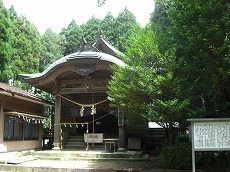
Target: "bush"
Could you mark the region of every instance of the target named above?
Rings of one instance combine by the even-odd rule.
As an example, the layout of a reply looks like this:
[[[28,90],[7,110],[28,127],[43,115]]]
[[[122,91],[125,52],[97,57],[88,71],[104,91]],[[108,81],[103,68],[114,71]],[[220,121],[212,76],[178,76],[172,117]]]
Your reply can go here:
[[[176,142],[174,145],[170,146],[166,146],[166,147],[162,149],[158,163],[158,165],[164,168],[173,169],[179,169],[183,170],[188,169],[192,169],[192,147],[191,143],[187,142]],[[196,161],[196,168],[212,170],[217,171],[221,169],[221,171],[224,171],[224,169],[229,169],[230,167],[230,153],[227,151],[224,151],[220,152],[194,152],[196,153],[195,157]]]
[[[174,144],[175,145],[164,147],[160,155],[160,157],[158,163],[161,167],[165,168],[176,169],[191,169],[192,167],[192,147],[190,143],[180,143],[178,142]]]
[[[196,152],[196,166],[202,169],[219,169],[230,168],[230,156],[228,151],[223,151],[219,152]],[[221,171],[223,171],[222,169]]]

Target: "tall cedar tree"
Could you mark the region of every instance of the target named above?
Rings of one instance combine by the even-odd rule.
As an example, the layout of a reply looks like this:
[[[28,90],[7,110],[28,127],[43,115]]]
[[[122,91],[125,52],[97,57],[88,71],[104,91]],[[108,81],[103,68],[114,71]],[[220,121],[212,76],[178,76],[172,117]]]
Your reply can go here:
[[[37,73],[39,70],[39,59],[41,44],[40,40],[40,36],[36,28],[33,24],[29,22],[25,16],[22,16],[18,17],[16,12],[12,6],[9,11],[10,11],[11,16],[11,20],[13,24],[12,31],[13,31],[13,35],[11,45],[13,49],[12,56],[11,54],[10,60],[11,58],[11,62],[9,65],[9,69],[12,73],[12,75],[10,79],[12,78],[15,80],[19,79],[18,78],[18,74],[23,73]]]
[[[122,52],[125,52],[127,47],[129,46],[129,37],[134,33],[141,29],[140,24],[136,21],[136,17],[132,14],[133,13],[126,8],[125,8],[123,12],[119,13],[116,19],[115,23],[115,27],[113,28],[116,35],[114,42],[115,47]]]
[[[3,4],[1,0],[0,1],[0,81],[5,82],[7,81],[8,74],[5,69],[6,69],[6,65],[9,61],[9,60],[11,53],[11,48],[10,44],[11,36],[11,25],[10,16],[8,11]]]
[[[82,29],[85,40],[90,44],[94,44],[93,43],[97,37],[98,37],[101,25],[101,20],[96,18],[95,16],[91,16],[93,17],[89,19],[85,24],[81,25],[81,29]]]
[[[78,24],[73,20],[72,20],[70,24],[69,24],[67,28],[63,28],[60,34],[63,38],[63,54],[66,55],[76,52],[80,49],[82,42],[82,30]]]
[[[115,44],[116,33],[114,31],[116,18],[113,16],[111,12],[108,12],[106,16],[104,18],[101,23],[101,29],[103,32],[103,33],[107,38],[110,43],[110,44],[114,46]]]
[[[61,49],[62,43],[62,38],[60,35],[53,32],[51,31],[53,30],[49,29],[41,36],[41,45],[40,62],[40,66],[39,71],[41,72],[45,70],[48,66],[56,60],[62,57],[63,56],[62,51],[62,47]]]

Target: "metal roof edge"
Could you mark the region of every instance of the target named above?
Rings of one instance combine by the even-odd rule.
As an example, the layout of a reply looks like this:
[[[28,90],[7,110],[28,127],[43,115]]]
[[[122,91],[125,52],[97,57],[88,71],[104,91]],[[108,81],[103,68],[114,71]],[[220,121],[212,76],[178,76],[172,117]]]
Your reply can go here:
[[[187,121],[192,122],[217,122],[226,121],[230,121],[230,118],[196,118],[192,119],[187,119]]]

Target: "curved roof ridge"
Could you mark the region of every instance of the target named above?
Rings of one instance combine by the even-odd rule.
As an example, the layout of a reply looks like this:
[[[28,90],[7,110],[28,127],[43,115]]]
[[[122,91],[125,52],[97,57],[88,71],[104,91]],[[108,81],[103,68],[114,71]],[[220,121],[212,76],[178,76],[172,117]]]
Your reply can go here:
[[[59,59],[54,62],[46,68],[43,72],[34,74],[19,74],[22,78],[27,79],[38,78],[48,74],[49,73],[53,71],[56,67],[60,65],[68,62],[69,61],[75,60],[78,59],[98,59],[102,61],[106,61],[111,63],[116,64],[120,66],[126,66],[126,65],[123,61],[118,58],[106,53],[100,52],[85,51],[83,52],[78,52],[70,54]]]

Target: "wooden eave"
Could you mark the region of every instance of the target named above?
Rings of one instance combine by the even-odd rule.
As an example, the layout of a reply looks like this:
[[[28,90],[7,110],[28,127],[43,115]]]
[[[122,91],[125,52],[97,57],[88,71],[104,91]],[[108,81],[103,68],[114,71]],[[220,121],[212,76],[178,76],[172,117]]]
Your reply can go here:
[[[14,98],[27,101],[27,102],[31,102],[36,104],[40,104],[46,106],[50,106],[54,104],[50,102],[33,95],[19,88],[13,87],[15,86],[10,86],[4,83],[0,83],[0,101],[2,96],[3,101],[4,99],[13,98]]]

